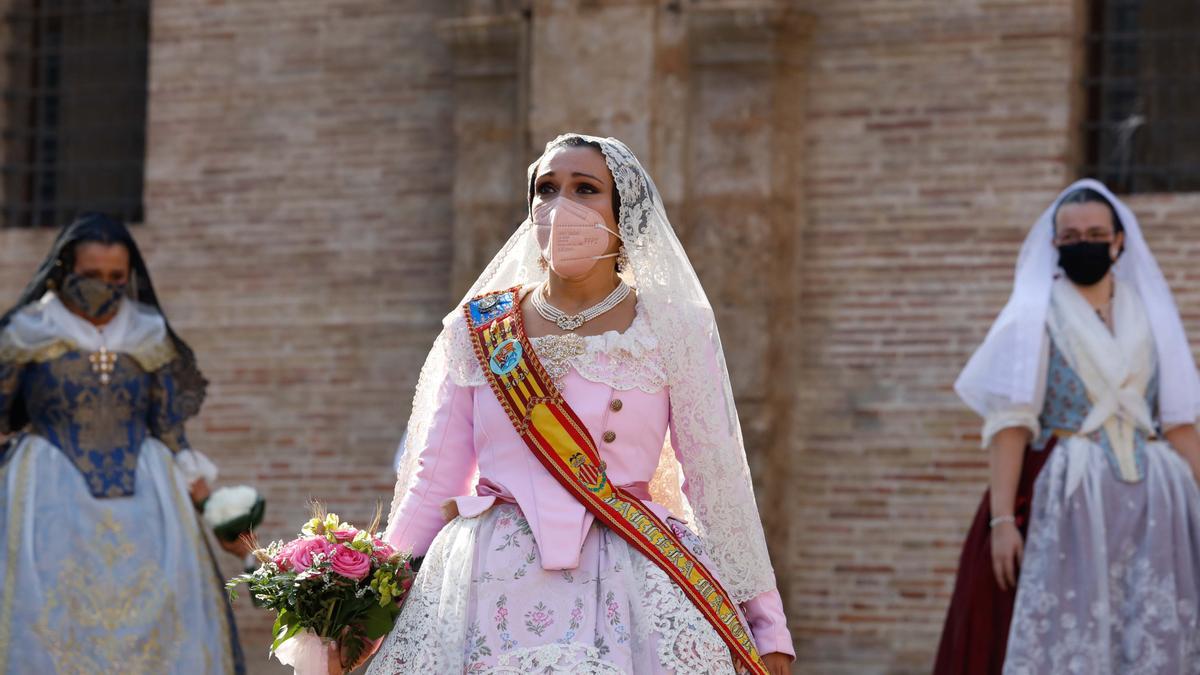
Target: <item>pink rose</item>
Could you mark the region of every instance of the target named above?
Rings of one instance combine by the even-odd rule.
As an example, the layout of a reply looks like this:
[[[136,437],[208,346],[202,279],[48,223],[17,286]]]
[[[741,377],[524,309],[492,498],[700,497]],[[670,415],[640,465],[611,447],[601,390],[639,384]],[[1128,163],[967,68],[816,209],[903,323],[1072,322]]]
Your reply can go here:
[[[300,572],[308,569],[313,566],[315,555],[323,553],[328,555],[332,546],[324,537],[314,536],[292,541],[281,550],[280,556],[285,557],[291,570]]]
[[[379,539],[375,539],[373,542],[374,550],[373,554],[376,559],[381,562],[385,561],[392,557],[395,553],[395,551],[390,545]]]
[[[369,574],[371,569],[371,558],[367,554],[357,551],[342,544],[337,544],[330,555],[331,566],[334,572],[344,577],[355,580],[361,580]]]
[[[291,571],[291,555],[295,542],[289,542],[281,547],[271,561],[282,571]]]
[[[332,534],[337,543],[345,543],[353,540],[359,531],[353,528],[349,528],[347,529],[341,529],[333,531]]]

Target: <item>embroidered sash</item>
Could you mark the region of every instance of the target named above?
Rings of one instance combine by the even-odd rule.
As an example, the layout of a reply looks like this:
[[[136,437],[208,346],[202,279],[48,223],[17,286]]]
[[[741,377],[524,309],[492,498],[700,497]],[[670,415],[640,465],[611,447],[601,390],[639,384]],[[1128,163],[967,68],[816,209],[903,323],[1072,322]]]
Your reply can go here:
[[[568,406],[535,354],[525,330],[518,302],[519,288],[479,296],[464,306],[473,347],[487,381],[520,437],[555,479],[602,523],[659,566],[699,610],[725,642],[738,662],[751,672],[760,675],[768,674],[731,598],[715,578],[661,519],[634,495],[610,482],[593,438],[575,412]]]

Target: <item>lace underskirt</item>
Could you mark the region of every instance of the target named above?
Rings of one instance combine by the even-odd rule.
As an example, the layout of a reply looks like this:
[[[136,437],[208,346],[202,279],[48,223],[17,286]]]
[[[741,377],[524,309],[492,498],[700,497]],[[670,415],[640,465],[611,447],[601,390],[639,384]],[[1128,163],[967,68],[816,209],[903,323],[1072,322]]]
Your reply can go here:
[[[1119,673],[1123,675],[1200,675],[1200,494],[1187,463],[1172,449],[1161,442],[1146,445],[1146,479],[1136,483],[1123,482],[1110,470],[1103,448],[1074,438],[1079,446],[1059,445],[1038,477],[1004,670],[1005,675],[1048,675],[1062,673]]]

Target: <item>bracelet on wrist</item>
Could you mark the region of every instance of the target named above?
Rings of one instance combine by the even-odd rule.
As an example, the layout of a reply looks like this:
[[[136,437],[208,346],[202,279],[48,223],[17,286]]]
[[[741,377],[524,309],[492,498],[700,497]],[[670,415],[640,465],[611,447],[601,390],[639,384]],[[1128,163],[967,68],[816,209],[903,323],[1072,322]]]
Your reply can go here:
[[[1015,524],[1016,520],[1014,515],[1003,515],[992,518],[989,522],[989,528],[993,529],[998,525],[1006,522]]]

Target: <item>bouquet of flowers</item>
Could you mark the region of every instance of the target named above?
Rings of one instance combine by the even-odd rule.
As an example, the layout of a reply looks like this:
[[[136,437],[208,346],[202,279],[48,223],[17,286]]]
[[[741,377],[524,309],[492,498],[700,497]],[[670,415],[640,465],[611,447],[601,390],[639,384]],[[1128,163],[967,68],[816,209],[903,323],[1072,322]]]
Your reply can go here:
[[[265,501],[253,487],[243,486],[217,488],[203,503],[203,518],[220,540],[227,542],[234,542],[243,534],[251,531],[261,524],[265,509]]]
[[[262,564],[257,570],[233,578],[226,584],[232,598],[236,598],[236,587],[245,582],[260,605],[277,613],[271,650],[284,665],[292,665],[298,675],[308,672],[326,674],[329,642],[336,642],[344,664],[358,664],[391,629],[415,575],[408,557],[396,552],[375,533],[380,517],[367,530],[360,530],[318,507],[313,518],[302,528],[301,536],[288,542],[274,542],[253,552]]]

